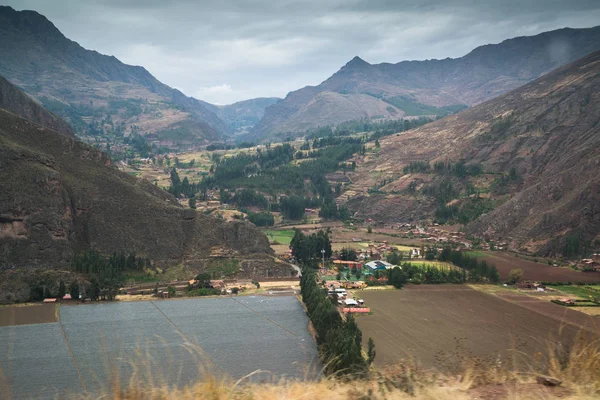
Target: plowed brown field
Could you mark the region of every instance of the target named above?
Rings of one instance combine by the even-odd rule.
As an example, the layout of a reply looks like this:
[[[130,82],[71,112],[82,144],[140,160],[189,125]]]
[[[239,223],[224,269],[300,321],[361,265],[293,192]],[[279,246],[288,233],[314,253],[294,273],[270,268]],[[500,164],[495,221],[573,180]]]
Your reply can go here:
[[[519,369],[531,364],[531,356],[537,352],[546,352],[548,341],[571,341],[583,327],[600,334],[600,320],[557,305],[540,301],[540,310],[530,306],[523,308],[515,298],[508,302],[499,297],[474,290],[463,285],[410,285],[401,290],[373,291],[362,291],[358,293],[374,313],[356,318],[362,331],[365,345],[369,337],[373,337],[377,349],[376,366],[391,365],[403,360],[413,359],[423,366],[445,370],[455,368],[467,357],[479,357],[490,361],[499,358],[505,362],[511,362],[513,355],[518,361]]]
[[[0,307],[0,326],[5,326],[22,325],[44,323],[55,322],[57,321],[56,304],[38,304],[40,305],[12,306]]]
[[[499,272],[501,279],[507,279],[510,271],[518,267],[524,271],[524,278],[527,280],[556,282],[593,283],[600,282],[600,272],[579,272],[571,269],[555,267],[515,257],[509,254],[500,252],[485,252],[485,257],[477,256],[495,265]]]

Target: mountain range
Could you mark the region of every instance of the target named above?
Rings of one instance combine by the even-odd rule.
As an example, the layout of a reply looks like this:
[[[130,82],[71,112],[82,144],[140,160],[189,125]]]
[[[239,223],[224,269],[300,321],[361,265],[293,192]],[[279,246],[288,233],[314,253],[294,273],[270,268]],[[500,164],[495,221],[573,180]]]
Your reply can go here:
[[[600,97],[600,52],[595,52],[577,61],[553,71],[522,87],[484,103],[413,130],[381,139],[380,151],[357,157],[358,170],[348,175],[352,183],[342,198],[359,217],[387,223],[413,221],[459,211],[472,204],[496,204],[465,226],[468,233],[507,242],[512,248],[545,254],[562,254],[569,237],[580,243],[600,242]],[[463,173],[458,175],[446,166],[455,166],[457,161],[464,163]],[[473,188],[470,196],[464,180],[469,180]],[[482,171],[469,176],[468,170]],[[436,203],[436,197],[448,204]],[[455,194],[450,197],[442,195],[450,192]],[[439,168],[427,169],[437,163]]]
[[[115,58],[85,49],[75,42],[68,39],[46,18],[34,11],[16,11],[10,7],[0,6],[0,72],[6,79],[37,99],[42,105],[67,120],[80,135],[98,137],[127,135],[134,132],[144,135],[151,141],[161,145],[184,143],[195,145],[223,139],[232,134],[238,125],[247,126],[260,118],[265,107],[277,99],[257,99],[228,106],[216,106],[190,97],[160,82],[142,67],[127,65]]]
[[[370,64],[358,57],[354,58],[332,76],[317,86],[308,86],[288,94],[285,99],[267,108],[264,117],[247,137],[252,140],[262,141],[297,135],[311,129],[364,118],[383,119],[395,119],[425,115],[445,115],[490,99],[505,93],[537,78],[550,70],[578,59],[600,48],[600,27],[585,29],[563,29],[547,32],[534,36],[510,39],[498,44],[481,46],[462,57],[454,59],[415,61],[403,61],[396,64]]]

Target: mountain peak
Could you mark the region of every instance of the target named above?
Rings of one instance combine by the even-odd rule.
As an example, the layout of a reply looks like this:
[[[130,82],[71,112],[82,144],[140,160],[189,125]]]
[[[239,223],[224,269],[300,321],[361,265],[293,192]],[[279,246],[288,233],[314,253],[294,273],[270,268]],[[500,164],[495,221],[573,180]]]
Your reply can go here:
[[[27,10],[18,11],[9,6],[0,6],[0,20],[2,23],[16,28],[23,32],[28,32],[32,34],[48,37],[53,37],[57,36],[64,39],[64,36],[55,26],[55,25],[44,16],[35,11]]]
[[[345,66],[347,68],[358,68],[362,67],[371,66],[372,65],[368,63],[358,56],[355,56],[353,59],[348,62]]]

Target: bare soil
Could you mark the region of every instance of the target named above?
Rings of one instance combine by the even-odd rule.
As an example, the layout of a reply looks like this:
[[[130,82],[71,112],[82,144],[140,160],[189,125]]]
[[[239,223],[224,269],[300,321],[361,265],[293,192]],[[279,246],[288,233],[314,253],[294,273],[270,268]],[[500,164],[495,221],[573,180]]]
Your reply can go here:
[[[374,314],[357,317],[357,321],[362,331],[365,346],[370,336],[374,339],[377,351],[375,364],[379,366],[390,365],[411,359],[421,366],[453,372],[463,363],[476,358],[485,363],[493,363],[500,360],[504,363],[513,363],[519,371],[533,363],[532,355],[547,350],[548,341],[554,342],[558,339],[563,342],[571,341],[583,326],[594,326],[595,318],[574,312],[576,316],[564,307],[549,303],[532,307],[518,300],[509,302],[499,297],[480,292],[463,285],[410,285],[401,290],[377,291],[361,291],[357,292]],[[595,332],[600,333],[597,323]]]
[[[593,283],[600,282],[600,272],[579,272],[568,268],[556,267],[527,260],[515,257],[507,253],[499,252],[486,252],[486,256],[482,258],[496,266],[499,272],[501,279],[507,279],[509,274],[512,269],[518,268],[523,269],[525,280],[556,282],[578,282]]]
[[[8,306],[4,307],[0,307],[0,326],[9,326],[33,324],[57,322],[56,304],[40,304],[38,305]]]

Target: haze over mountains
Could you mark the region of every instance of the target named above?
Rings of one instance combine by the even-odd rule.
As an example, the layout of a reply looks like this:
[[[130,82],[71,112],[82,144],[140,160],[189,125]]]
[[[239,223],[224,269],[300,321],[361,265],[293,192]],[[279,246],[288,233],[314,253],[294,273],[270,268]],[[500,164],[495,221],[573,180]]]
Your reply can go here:
[[[475,195],[464,195],[468,181],[480,190],[487,189],[499,205],[467,225],[466,230],[479,236],[508,242],[512,248],[550,255],[560,253],[568,236],[583,242],[592,242],[600,238],[600,100],[600,52],[595,52],[573,63],[558,69],[516,90],[462,112],[401,134],[391,136],[381,141],[381,150],[375,155],[357,158],[358,171],[350,175],[351,183],[345,196],[350,199],[348,203],[360,218],[371,218],[383,222],[415,220],[436,214],[455,206],[457,211],[477,200]],[[462,160],[467,168],[478,167],[484,172],[469,178],[469,173],[460,175],[440,169],[407,172],[404,167],[416,162],[424,162],[432,166],[439,162],[449,165]],[[366,191],[383,180],[385,184],[373,195]],[[456,195],[445,199],[439,193],[450,188]],[[435,204],[435,196],[448,204]]]
[[[310,129],[363,118],[394,119],[424,115],[445,115],[500,95],[536,78],[556,67],[577,59],[600,48],[600,27],[585,29],[563,29],[534,36],[510,39],[496,45],[481,46],[465,56],[457,59],[410,61],[372,65],[356,57],[318,86],[309,86],[288,94],[285,99],[269,98],[252,99],[225,106],[217,106],[189,97],[159,81],[142,67],[126,65],[115,58],[85,49],[67,38],[46,18],[34,11],[16,11],[9,7],[0,7],[0,50],[4,56],[0,60],[0,74],[35,98],[49,110],[66,119],[78,134],[107,141],[137,133],[158,146],[190,147],[233,138],[235,134],[244,134],[244,140],[264,141],[296,135]]]
[[[408,116],[445,114],[466,105],[471,106],[505,93],[526,83],[557,67],[582,57],[600,48],[600,27],[585,29],[562,29],[533,36],[510,39],[498,44],[478,47],[464,57],[453,59],[417,61],[403,61],[396,64],[387,63],[372,65],[357,56],[319,86],[308,86],[288,94],[284,100],[268,108],[263,119],[254,129],[249,137],[255,140],[263,140],[275,137],[285,137],[315,128],[363,118],[395,119]]]

